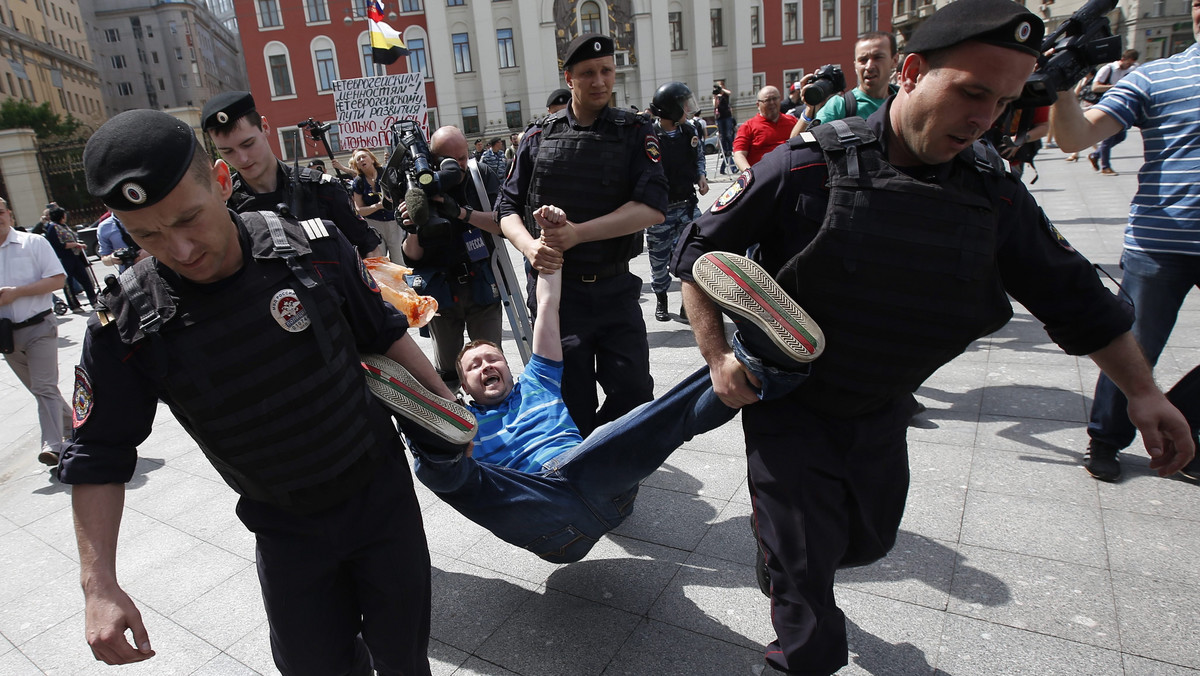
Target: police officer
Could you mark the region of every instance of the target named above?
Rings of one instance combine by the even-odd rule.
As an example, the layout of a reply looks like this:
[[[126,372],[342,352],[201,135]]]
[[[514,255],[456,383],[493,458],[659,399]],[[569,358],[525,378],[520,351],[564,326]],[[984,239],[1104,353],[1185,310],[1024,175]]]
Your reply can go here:
[[[553,114],[566,107],[571,102],[571,93],[569,89],[560,88],[553,91],[549,96],[546,103],[548,114]]]
[[[657,117],[655,128],[663,156],[662,164],[668,183],[668,205],[664,222],[650,227],[647,231],[647,244],[652,277],[651,288],[656,297],[655,318],[661,322],[670,320],[667,305],[667,291],[670,285],[669,259],[684,226],[699,217],[697,187],[701,196],[708,192],[705,161],[701,137],[697,127],[687,117],[687,107],[692,99],[692,91],[683,82],[669,82],[657,88],[650,105],[650,112]],[[681,316],[686,320],[686,311],[681,308]]]
[[[208,101],[202,111],[202,129],[207,133],[224,160],[235,170],[233,191],[228,206],[239,213],[261,210],[278,210],[278,205],[285,204],[297,220],[329,219],[355,247],[362,258],[370,255],[380,244],[379,237],[354,210],[345,187],[334,177],[312,168],[301,168],[298,175],[293,175],[294,169],[281,161],[274,155],[267,138],[270,128],[266,118],[257,113],[253,98],[249,92],[234,91],[221,93]]]
[[[743,174],[683,236],[674,261],[676,274],[687,281],[692,263],[707,250],[741,251],[758,242],[758,260],[824,330],[827,346],[805,382],[787,397],[743,409],[754,522],[768,575],[776,639],[767,648],[768,665],[786,673],[829,674],[847,664],[846,624],[832,592],[837,568],[866,564],[883,557],[895,542],[906,499],[909,472],[905,437],[913,393],[930,374],[1012,317],[1008,293],[1044,323],[1051,338],[1070,354],[1087,354],[1131,396],[1130,411],[1141,429],[1153,467],[1163,474],[1181,469],[1193,455],[1187,424],[1158,389],[1129,329],[1132,315],[1098,280],[1089,263],[1058,235],[1025,187],[1005,172],[995,152],[976,142],[1008,104],[1017,98],[1033,68],[1044,31],[1042,20],[1012,0],[959,0],[942,7],[913,33],[900,76],[900,91],[867,121],[854,117],[823,124],[795,138]],[[745,372],[733,358],[714,307],[692,282],[685,281],[684,294],[691,323],[719,396],[733,407],[758,400]]]
[[[234,187],[226,164],[211,162],[188,125],[160,111],[134,110],[113,117],[90,138],[83,156],[89,192],[117,214],[134,240],[153,256],[133,266],[104,291],[105,310],[89,322],[74,389],[74,441],[65,450],[60,479],[71,484],[87,613],[87,637],[96,658],[110,664],[144,661],[155,654],[137,608],[117,583],[115,553],[125,487],[135,471],[137,448],[150,434],[158,400],[164,401],[240,499],[236,512],[257,539],[256,555],[276,665],[283,674],[371,673],[428,675],[429,557],[411,477],[396,430],[365,378],[358,351],[382,353],[409,368],[415,379],[397,366],[388,376],[450,395],[407,331],[406,319],[381,300],[378,288],[345,238],[324,220],[301,224],[266,211],[231,215],[225,204]],[[445,403],[425,391],[421,400],[400,406],[403,431],[429,449],[456,450],[413,423],[420,403]],[[125,629],[133,630],[134,646],[125,642]]]
[[[525,255],[534,272],[564,271],[561,319],[565,367],[562,393],[572,417],[584,436],[598,425],[616,418],[653,397],[646,330],[639,306],[641,280],[629,271],[629,259],[641,252],[642,230],[662,220],[667,204],[667,184],[660,165],[661,148],[647,117],[609,105],[615,78],[614,44],[610,37],[585,33],[569,43],[564,62],[566,84],[573,94],[569,106],[532,124],[524,135],[496,207],[504,235]],[[546,204],[565,210],[567,224],[537,233],[531,211]],[[598,411],[597,382],[606,394],[604,405]],[[531,312],[537,303],[530,293]]]
[[[438,302],[438,314],[428,324],[435,346],[435,367],[443,380],[452,391],[459,385],[455,359],[464,342],[464,328],[471,340],[484,339],[500,344],[502,334],[502,318],[499,292],[490,263],[495,247],[492,238],[484,233],[500,234],[491,208],[499,189],[500,180],[488,165],[478,161],[471,169],[466,138],[458,127],[446,126],[437,130],[430,139],[430,152],[436,156],[435,166],[444,158],[454,159],[461,167],[458,184],[443,187],[442,201],[436,202],[439,213],[449,220],[449,226],[439,229],[424,227],[407,233],[402,246],[404,262],[412,267],[420,281],[415,285],[418,293],[434,297]],[[401,216],[407,223],[407,204],[400,203]],[[480,196],[474,177],[479,179],[484,191]]]

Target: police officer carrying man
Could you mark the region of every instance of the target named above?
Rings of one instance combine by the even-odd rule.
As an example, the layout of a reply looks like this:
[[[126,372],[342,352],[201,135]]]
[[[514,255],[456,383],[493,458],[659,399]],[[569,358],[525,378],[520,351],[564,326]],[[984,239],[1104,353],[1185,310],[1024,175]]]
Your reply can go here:
[[[406,319],[381,300],[377,286],[348,242],[326,221],[299,222],[268,212],[231,213],[226,207],[234,181],[223,161],[213,164],[188,125],[158,110],[132,110],[113,117],[90,138],[83,156],[89,192],[118,215],[135,241],[153,256],[136,264],[105,290],[102,311],[89,322],[74,390],[74,441],[64,452],[60,479],[73,486],[73,503],[86,607],[86,636],[96,658],[112,665],[150,659],[155,653],[139,612],[116,580],[116,547],[125,489],[136,468],[138,446],[149,436],[158,400],[164,401],[229,485],[240,494],[237,515],[257,537],[256,555],[276,666],[288,674],[402,674],[429,674],[430,562],[410,472],[388,410],[400,414],[403,432],[429,452],[462,452],[474,429],[458,433],[452,427],[465,410],[426,391],[422,384],[444,397],[450,395],[407,331]],[[424,425],[416,422],[432,404],[439,412]],[[394,401],[385,411],[378,396]]]
[[[233,91],[219,94],[208,101],[202,111],[201,125],[225,161],[233,168],[234,185],[228,206],[238,213],[262,210],[277,211],[280,204],[286,204],[297,220],[325,219],[332,221],[364,258],[380,246],[380,238],[355,211],[344,185],[334,177],[312,168],[301,168],[298,175],[293,175],[294,168],[277,159],[269,144],[266,134],[271,130],[268,121],[256,111],[254,99],[248,91]]]
[[[742,175],[683,236],[673,264],[684,283],[689,318],[720,398],[733,407],[757,402],[756,393],[728,347],[717,311],[689,275],[693,262],[710,250],[741,251],[758,242],[758,260],[823,329],[827,345],[805,382],[785,398],[745,407],[743,414],[754,522],[767,569],[776,639],[767,647],[767,664],[784,673],[829,674],[847,664],[846,626],[833,594],[835,570],[881,559],[894,544],[906,500],[909,472],[905,438],[913,391],[937,369],[964,351],[975,339],[1001,328],[1013,314],[1006,292],[1029,309],[1066,353],[1088,355],[1130,395],[1130,415],[1140,429],[1154,469],[1165,475],[1182,468],[1195,453],[1186,422],[1159,390],[1131,332],[1131,312],[1100,283],[1087,260],[1065,244],[1023,185],[1006,173],[994,151],[976,141],[1017,97],[1034,67],[1044,30],[1042,19],[1010,0],[958,0],[940,9],[914,31],[900,75],[900,91],[867,121],[854,117],[823,124],[789,141]]]
[[[670,285],[669,259],[684,226],[699,217],[697,187],[701,196],[708,192],[705,161],[701,138],[697,128],[687,118],[687,107],[692,99],[692,91],[683,82],[669,82],[657,88],[650,105],[650,112],[657,117],[655,128],[663,156],[662,165],[667,178],[669,202],[664,222],[651,226],[647,231],[647,244],[652,277],[651,287],[656,297],[655,317],[657,321],[668,321],[667,292]],[[681,317],[686,320],[686,310],[681,308]]]
[[[435,367],[443,380],[452,391],[459,385],[455,359],[464,342],[464,328],[471,340],[484,339],[500,344],[502,333],[502,316],[499,293],[491,266],[495,243],[483,233],[499,234],[500,230],[491,208],[499,189],[500,180],[488,165],[475,161],[475,171],[483,187],[484,195],[479,194],[470,165],[467,141],[461,130],[451,125],[437,130],[430,139],[430,150],[435,156],[435,166],[444,158],[454,159],[461,166],[460,183],[444,187],[442,201],[437,202],[438,212],[450,221],[450,228],[440,231],[424,228],[406,234],[402,247],[405,264],[411,265],[420,281],[417,292],[438,300],[438,314],[427,324],[435,344]],[[407,222],[407,203],[398,204],[399,217]]]
[[[642,230],[662,220],[667,204],[667,183],[660,164],[661,149],[647,117],[609,105],[615,78],[614,43],[610,37],[585,33],[568,45],[564,62],[566,84],[573,94],[569,106],[532,124],[523,136],[513,166],[501,190],[497,211],[504,234],[527,259],[534,273],[563,269],[561,316],[564,355],[563,396],[571,415],[584,437],[600,424],[614,419],[654,397],[646,330],[639,306],[641,280],[629,271],[629,260],[641,252]],[[531,212],[543,205],[555,205],[567,213],[567,223],[538,232]],[[607,395],[598,411],[597,382]],[[531,291],[529,307],[533,312],[537,302]]]

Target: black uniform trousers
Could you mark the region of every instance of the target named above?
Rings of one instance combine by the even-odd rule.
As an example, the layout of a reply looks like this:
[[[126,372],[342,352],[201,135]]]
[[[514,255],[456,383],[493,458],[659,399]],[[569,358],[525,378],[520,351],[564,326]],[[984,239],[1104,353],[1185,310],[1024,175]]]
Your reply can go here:
[[[284,675],[329,676],[347,674],[370,674],[371,666],[381,675],[430,676],[427,654],[431,604],[430,563],[418,502],[413,491],[411,472],[399,448],[387,453],[370,484],[338,506],[303,517],[267,504],[242,498],[237,507],[238,516],[255,535],[257,568],[270,627],[271,646],[276,665]],[[371,665],[366,664],[362,641],[370,652]]]
[[[837,568],[868,564],[883,557],[896,542],[909,484],[906,432],[913,405],[908,395],[871,414],[845,419],[822,416],[799,404],[794,396],[764,402],[742,409],[748,457],[749,484],[757,533],[764,552],[771,582],[771,619],[778,638],[767,647],[766,659],[776,670],[796,674],[829,675],[847,664],[848,654],[845,618],[834,599],[834,579]]]
[[[653,400],[653,382],[649,369],[649,349],[646,328],[640,306],[642,279],[631,273],[625,273],[588,282],[577,275],[564,274],[560,314],[564,367],[562,382],[562,396],[570,414],[584,438],[600,425],[618,418],[641,404]],[[603,405],[599,405],[597,383],[606,395]]]

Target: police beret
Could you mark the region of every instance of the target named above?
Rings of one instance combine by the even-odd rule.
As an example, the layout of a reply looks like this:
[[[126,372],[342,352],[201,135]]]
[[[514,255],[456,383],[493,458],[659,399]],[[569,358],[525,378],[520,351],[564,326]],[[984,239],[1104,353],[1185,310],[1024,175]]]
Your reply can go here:
[[[968,41],[977,41],[1017,50],[1036,56],[1040,55],[1045,28],[1043,21],[1023,6],[1009,0],[955,0],[939,9],[916,29],[904,48],[907,53],[925,53],[953,46]]]
[[[593,33],[578,36],[568,45],[564,61],[564,69],[568,68],[578,62],[599,57],[613,55],[615,50],[614,41],[609,37]]]
[[[208,101],[203,108],[201,118],[201,127],[205,131],[228,123],[255,109],[255,102],[249,91],[231,91],[219,94]]]
[[[571,94],[569,90],[561,88],[553,91],[547,100],[546,104],[547,108],[556,105],[566,105],[571,100]]]
[[[83,161],[88,192],[113,210],[132,211],[156,204],[172,191],[187,172],[198,144],[194,131],[187,123],[160,111],[139,109],[120,113],[103,124],[88,140],[83,153]]]

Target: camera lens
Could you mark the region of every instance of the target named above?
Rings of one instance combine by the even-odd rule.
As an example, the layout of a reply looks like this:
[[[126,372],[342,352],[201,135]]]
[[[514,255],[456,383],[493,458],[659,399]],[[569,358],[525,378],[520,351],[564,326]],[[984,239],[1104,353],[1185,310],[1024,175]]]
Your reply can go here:
[[[802,98],[804,102],[810,105],[817,105],[819,104],[837,91],[833,82],[823,79],[819,79],[803,89],[802,94]]]

